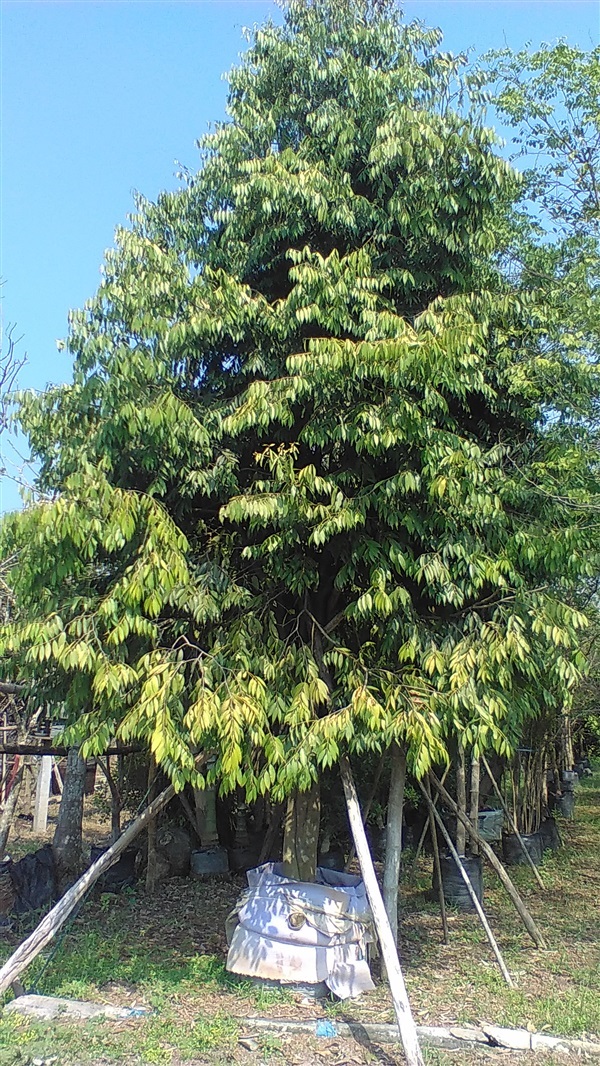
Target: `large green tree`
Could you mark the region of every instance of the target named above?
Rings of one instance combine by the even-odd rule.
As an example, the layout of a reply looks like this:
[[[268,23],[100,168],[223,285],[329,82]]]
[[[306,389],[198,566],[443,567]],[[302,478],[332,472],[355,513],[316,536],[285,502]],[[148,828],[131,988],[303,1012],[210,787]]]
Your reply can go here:
[[[1,635],[2,654],[13,670],[65,710],[71,738],[96,751],[112,736],[143,738],[174,781],[194,779],[193,750],[203,746],[218,756],[211,772],[227,786],[282,796],[310,785],[344,748],[357,753],[399,742],[417,774],[442,755],[448,734],[459,732],[463,741],[507,747],[523,719],[559,699],[577,677],[577,630],[584,622],[565,595],[594,565],[589,555],[594,539],[577,509],[539,491],[539,479],[554,479],[587,499],[593,473],[584,439],[576,434],[593,405],[595,378],[575,335],[550,344],[561,317],[539,291],[503,274],[495,260],[520,183],[482,122],[482,101],[459,60],[441,51],[440,33],[404,23],[394,3],[363,0],[290,0],[281,27],[269,23],[254,32],[249,50],[230,76],[229,118],[202,142],[203,164],[176,193],[139,201],[129,228],[120,229],[97,295],[71,317],[67,346],[74,359],[73,384],[22,398],[20,418],[40,467],[40,485],[54,501],[30,507],[4,524],[4,550],[20,554],[12,580],[21,613]]]

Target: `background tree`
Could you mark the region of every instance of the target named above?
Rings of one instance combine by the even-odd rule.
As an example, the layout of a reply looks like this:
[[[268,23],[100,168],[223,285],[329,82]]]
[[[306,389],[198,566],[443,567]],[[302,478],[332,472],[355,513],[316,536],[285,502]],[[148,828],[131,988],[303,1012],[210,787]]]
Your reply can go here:
[[[445,755],[445,737],[459,731],[464,744],[509,747],[523,719],[558,701],[578,677],[577,633],[584,620],[564,594],[590,567],[591,536],[577,511],[537,489],[540,476],[589,493],[590,459],[575,430],[589,414],[596,384],[578,344],[548,345],[558,315],[542,295],[501,274],[493,256],[519,182],[483,125],[479,92],[463,74],[463,62],[440,51],[440,33],[404,23],[393,3],[291,1],[281,28],[267,22],[230,78],[229,119],[203,142],[203,164],[179,192],[144,201],[107,256],[99,293],[71,317],[68,347],[74,358],[74,384],[22,399],[20,418],[40,465],[40,485],[57,498],[6,521],[3,550],[21,552],[14,578],[20,618],[2,632],[1,651],[19,676],[34,677],[48,700],[60,701],[69,717],[68,737],[86,753],[101,750],[111,736],[143,738],[176,784],[194,779],[193,752],[199,746],[217,753],[210,777],[251,797],[268,790],[277,799],[309,791],[300,840],[293,838],[294,807],[286,846],[290,865],[309,877],[315,864],[319,768],[333,765],[342,749],[357,753],[398,744],[416,775]],[[565,420],[574,428],[568,440],[552,429]]]
[[[585,52],[562,41],[532,52],[504,50],[489,54],[487,73],[493,87],[494,103],[502,118],[513,130],[516,161],[525,168],[523,192],[510,217],[502,266],[526,288],[543,292],[546,301],[560,311],[556,327],[545,342],[556,347],[576,344],[592,368],[597,366],[600,353],[600,48]],[[590,674],[574,696],[573,714],[578,732],[593,741],[593,712],[589,697],[597,685],[597,569],[572,593],[573,601],[589,613],[592,623],[583,644]],[[597,533],[600,502],[593,484],[571,483],[571,496],[560,476],[543,482],[538,478],[538,491],[547,497],[550,493],[581,512],[582,519]],[[570,436],[586,442],[592,477],[597,478],[598,434],[598,409],[595,401],[584,420],[559,419],[556,429],[566,441]],[[569,698],[547,722],[547,741],[554,747],[556,737],[566,729],[570,736],[570,702]],[[585,720],[588,714],[591,728],[586,732]]]

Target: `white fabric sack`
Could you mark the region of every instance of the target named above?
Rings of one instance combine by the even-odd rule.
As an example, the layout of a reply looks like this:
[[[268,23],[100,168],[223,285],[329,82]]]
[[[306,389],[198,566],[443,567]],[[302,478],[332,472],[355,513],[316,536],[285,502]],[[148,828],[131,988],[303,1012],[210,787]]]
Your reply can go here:
[[[280,864],[268,863],[247,872],[248,883],[227,923],[229,947],[227,969],[238,974],[289,983],[325,983],[340,998],[353,997],[374,987],[367,962],[368,945],[374,941],[372,918],[363,882],[358,877],[319,868],[316,883],[303,883],[284,877]]]

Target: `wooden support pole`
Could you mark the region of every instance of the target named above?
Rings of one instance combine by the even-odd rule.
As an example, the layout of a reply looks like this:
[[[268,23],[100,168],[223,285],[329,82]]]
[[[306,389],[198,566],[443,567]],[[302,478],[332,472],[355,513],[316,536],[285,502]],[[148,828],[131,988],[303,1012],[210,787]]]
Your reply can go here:
[[[443,943],[448,945],[448,927],[443,887],[442,878],[440,857],[437,837],[435,817],[435,806],[431,796],[431,791],[428,777],[426,779],[425,788],[426,794],[425,798],[427,804],[434,859],[434,865],[438,888],[443,934]]]
[[[49,755],[57,757],[67,757],[69,749],[63,745],[54,745],[50,743],[42,743],[17,742],[13,743],[0,744],[0,754],[44,756]],[[109,747],[102,755],[123,755],[140,753],[145,750],[141,744],[133,744],[133,745]]]
[[[408,998],[396,946],[375,872],[366,836],[359,802],[349,761],[346,756],[340,756],[340,768],[351,830],[377,932],[388,977],[392,999],[406,1059],[408,1066],[424,1066],[417,1033]]]
[[[422,784],[419,780],[419,787],[428,805],[428,809],[435,820],[444,838],[456,865],[465,884],[478,916],[497,961],[502,974],[508,986],[512,988],[514,984],[507,969],[496,940],[468,875],[463,864],[462,859],[454,845],[446,827],[438,811],[434,808],[433,802]]]
[[[469,819],[460,812],[455,802],[431,771],[430,779],[434,788],[453,813],[464,822],[466,830],[478,843],[482,853],[496,872],[536,946],[545,949],[546,945],[544,939],[525,904],[505,869],[487,842],[482,839],[477,831],[473,829]]]
[[[545,890],[545,886],[541,876],[526,847],[518,828],[516,821],[512,813],[509,809],[505,801],[501,791],[495,779],[485,756],[482,753],[481,760],[486,771],[492,783],[493,788],[509,822],[512,830],[515,835],[540,887]]]
[[[47,828],[48,807],[51,783],[52,771],[52,757],[48,755],[44,755],[41,760],[38,770],[35,799],[35,804],[33,824],[33,832],[39,834],[44,833]]]
[[[0,970],[0,995],[2,995],[54,937],[78,903],[102,874],[112,866],[119,856],[138,835],[172,799],[175,793],[174,785],[169,785],[125,831],[119,839],[94,863],[88,869],[48,913],[33,932],[15,951]]]

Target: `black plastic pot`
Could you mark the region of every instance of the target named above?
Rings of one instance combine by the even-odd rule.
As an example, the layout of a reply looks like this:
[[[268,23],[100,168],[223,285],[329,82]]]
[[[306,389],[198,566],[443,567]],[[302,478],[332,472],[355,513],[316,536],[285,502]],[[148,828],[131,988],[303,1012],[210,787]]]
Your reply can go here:
[[[502,841],[503,857],[506,865],[528,865],[528,861],[524,853],[520,842],[516,834],[504,834]],[[543,855],[543,848],[542,839],[539,833],[520,835],[526,850],[535,865],[540,865]]]
[[[574,816],[575,798],[574,792],[567,791],[557,798],[556,808],[563,817],[572,820]]]
[[[539,833],[542,843],[542,847],[543,851],[554,851],[559,849],[562,845],[560,834],[554,818],[550,817],[541,822]]]
[[[576,771],[563,771],[561,776],[562,780],[561,791],[564,793],[573,792],[578,781],[578,776]]]
[[[136,879],[136,857],[139,850],[134,847],[126,849],[119,858],[98,880],[98,886],[102,891],[116,893],[127,887],[132,886]],[[90,862],[93,863],[103,855],[108,849],[105,847],[92,845],[90,849]]]
[[[440,861],[443,891],[446,902],[460,910],[469,911],[475,908],[459,869],[451,855],[441,855]],[[479,902],[483,900],[483,884],[482,861],[480,856],[462,856],[461,861],[467,873]],[[434,872],[434,886],[437,891],[437,885]]]

